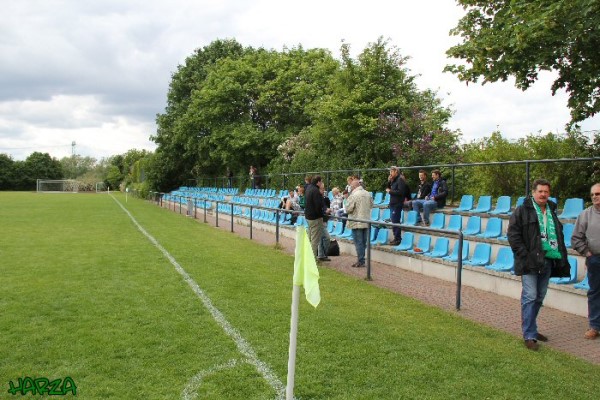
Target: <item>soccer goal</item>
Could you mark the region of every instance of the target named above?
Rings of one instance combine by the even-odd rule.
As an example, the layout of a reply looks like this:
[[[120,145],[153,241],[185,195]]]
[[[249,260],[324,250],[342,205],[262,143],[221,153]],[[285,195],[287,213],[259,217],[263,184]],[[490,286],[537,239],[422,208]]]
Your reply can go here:
[[[79,181],[73,180],[49,180],[37,179],[37,192],[42,193],[77,193],[79,190]]]

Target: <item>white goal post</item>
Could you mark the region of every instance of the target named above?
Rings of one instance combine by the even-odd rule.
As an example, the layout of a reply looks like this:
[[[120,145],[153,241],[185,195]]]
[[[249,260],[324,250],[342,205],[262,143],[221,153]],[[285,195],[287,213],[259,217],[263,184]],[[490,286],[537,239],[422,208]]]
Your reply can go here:
[[[37,179],[37,193],[77,193],[79,190],[79,186],[80,182],[75,180],[51,180]]]

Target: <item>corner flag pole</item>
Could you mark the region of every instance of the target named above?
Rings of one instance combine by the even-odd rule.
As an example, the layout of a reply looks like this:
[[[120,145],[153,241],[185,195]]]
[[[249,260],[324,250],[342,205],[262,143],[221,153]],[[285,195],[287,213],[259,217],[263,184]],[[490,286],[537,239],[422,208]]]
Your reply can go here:
[[[291,314],[290,343],[289,349],[288,370],[286,393],[286,400],[293,400],[293,396],[295,373],[295,366],[297,342],[298,321],[299,309],[300,286],[304,286],[307,301],[316,308],[320,302],[320,291],[318,282],[319,274],[313,252],[304,226],[299,226],[297,230],[294,269]]]

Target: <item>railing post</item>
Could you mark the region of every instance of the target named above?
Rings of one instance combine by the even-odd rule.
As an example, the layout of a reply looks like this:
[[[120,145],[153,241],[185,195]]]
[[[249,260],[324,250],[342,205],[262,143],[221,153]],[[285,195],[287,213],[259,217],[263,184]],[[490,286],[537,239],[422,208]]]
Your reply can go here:
[[[250,206],[250,240],[254,239],[253,238],[253,208],[251,204]]]
[[[207,203],[206,199],[203,199],[204,204],[203,209],[204,207],[204,223],[208,222],[207,221]]]
[[[215,212],[216,218],[216,227],[219,227],[219,202],[217,199],[216,202]]]
[[[231,231],[233,234],[234,230],[234,205],[235,204],[231,203]]]
[[[461,302],[462,277],[462,272],[463,262],[462,258],[463,244],[463,233],[460,231],[458,231],[458,256],[457,275],[457,279],[456,302],[456,310],[460,312]]]
[[[369,222],[368,224],[367,237],[367,280],[372,280],[371,273],[371,245],[370,241],[371,231],[371,225],[373,225]]]
[[[455,198],[455,184],[456,186],[455,166],[453,166],[452,169],[452,183],[451,198],[451,202],[449,203],[453,203]]]
[[[279,210],[278,208],[276,211],[276,243],[279,243],[279,219],[280,215]]]
[[[529,185],[530,187],[530,162],[528,161],[527,160],[525,164],[526,168],[526,173],[525,192],[525,196],[527,196],[530,192]]]

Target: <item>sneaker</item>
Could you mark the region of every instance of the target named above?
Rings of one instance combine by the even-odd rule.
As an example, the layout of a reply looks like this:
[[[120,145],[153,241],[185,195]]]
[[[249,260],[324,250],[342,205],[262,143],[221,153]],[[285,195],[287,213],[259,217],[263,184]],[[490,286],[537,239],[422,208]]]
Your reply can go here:
[[[401,240],[399,240],[395,239],[391,241],[390,240],[389,245],[396,246],[400,244],[401,242]]]
[[[356,268],[360,268],[365,267],[365,264],[364,264],[357,262],[353,264],[352,263],[351,267]]]
[[[319,257],[318,256],[317,261],[321,261],[326,262],[326,261],[330,261],[332,260],[328,257]]]
[[[530,350],[536,351],[539,349],[539,345],[536,340],[530,339],[524,341],[525,346]]]
[[[600,336],[600,332],[597,330],[593,328],[589,328],[584,335],[585,338],[588,339],[593,340],[599,337]]]

